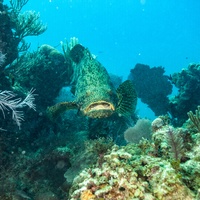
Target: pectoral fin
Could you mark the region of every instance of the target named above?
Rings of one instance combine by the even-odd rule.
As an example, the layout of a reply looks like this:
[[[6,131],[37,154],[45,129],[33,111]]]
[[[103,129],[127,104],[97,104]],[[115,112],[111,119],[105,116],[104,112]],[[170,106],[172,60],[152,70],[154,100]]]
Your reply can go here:
[[[126,80],[120,85],[119,86],[117,90],[118,102],[117,109],[116,109],[119,114],[127,116],[128,115],[129,115],[135,111],[137,102],[137,95],[133,84],[130,80]]]
[[[78,107],[77,103],[73,102],[62,102],[60,103],[59,103],[53,106],[47,108],[47,115],[50,120],[53,121],[62,113],[70,109],[77,109]]]

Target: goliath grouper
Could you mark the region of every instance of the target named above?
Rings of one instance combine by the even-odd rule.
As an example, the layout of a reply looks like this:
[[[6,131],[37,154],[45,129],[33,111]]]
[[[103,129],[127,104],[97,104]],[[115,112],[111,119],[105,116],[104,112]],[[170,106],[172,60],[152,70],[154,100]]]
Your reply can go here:
[[[69,54],[71,58],[74,63],[73,86],[73,92],[75,96],[75,100],[72,102],[62,102],[48,108],[47,112],[49,117],[53,120],[59,116],[63,112],[70,109],[77,109],[81,111],[84,115],[93,118],[103,118],[111,116],[113,113],[117,113],[121,116],[126,116],[130,114],[135,111],[137,101],[137,97],[136,92],[132,83],[128,80],[122,83],[116,91],[111,81],[109,75],[106,69],[91,54],[88,49],[77,43],[71,50]]]

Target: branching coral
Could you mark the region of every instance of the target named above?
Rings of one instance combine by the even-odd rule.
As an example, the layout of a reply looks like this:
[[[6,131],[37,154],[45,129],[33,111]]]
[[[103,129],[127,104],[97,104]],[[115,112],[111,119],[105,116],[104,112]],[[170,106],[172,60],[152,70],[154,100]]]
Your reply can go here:
[[[15,12],[20,12],[21,10],[24,6],[25,5],[27,4],[29,0],[10,0],[10,3],[12,10],[15,10]]]
[[[0,4],[0,14],[1,12],[0,19],[0,45],[2,53],[6,55],[6,59],[2,68],[11,63],[18,57],[18,53],[21,51],[27,50],[31,44],[27,44],[23,39],[27,36],[36,36],[42,34],[47,28],[40,20],[40,14],[33,11],[26,11],[22,13],[21,12],[22,8],[25,6],[28,1],[29,0],[10,0],[10,5],[3,5],[3,3]]]
[[[14,21],[15,25],[16,37],[18,37],[20,41],[25,37],[28,36],[36,36],[42,34],[47,28],[40,20],[40,14],[35,12],[36,11],[26,11],[24,12],[19,14],[16,19],[11,19]]]

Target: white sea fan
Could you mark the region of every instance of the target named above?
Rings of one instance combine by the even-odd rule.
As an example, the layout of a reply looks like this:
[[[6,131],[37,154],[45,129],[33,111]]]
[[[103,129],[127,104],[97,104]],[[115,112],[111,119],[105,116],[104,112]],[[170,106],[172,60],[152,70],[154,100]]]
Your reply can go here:
[[[4,119],[5,117],[5,111],[9,111],[9,109],[12,113],[12,119],[15,121],[19,128],[20,128],[21,124],[21,120],[22,122],[24,120],[24,116],[22,111],[21,111],[17,109],[22,108],[28,106],[28,107],[33,109],[36,110],[36,107],[34,103],[33,103],[35,99],[33,92],[36,90],[32,89],[28,92],[28,93],[25,99],[23,100],[20,98],[16,98],[16,94],[11,91],[0,91],[0,109],[2,112]]]

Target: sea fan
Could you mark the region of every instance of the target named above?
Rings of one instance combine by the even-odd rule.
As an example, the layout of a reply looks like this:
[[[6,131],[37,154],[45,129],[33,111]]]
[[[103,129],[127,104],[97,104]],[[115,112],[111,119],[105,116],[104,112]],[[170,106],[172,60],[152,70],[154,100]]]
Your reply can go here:
[[[130,127],[124,132],[124,138],[127,142],[138,143],[139,143],[142,138],[150,139],[151,137],[151,124],[150,120],[146,119],[139,119],[135,125],[136,126]]]
[[[23,100],[20,98],[16,98],[16,94],[11,91],[0,91],[0,111],[2,112],[4,119],[5,117],[5,111],[9,111],[9,109],[12,113],[12,119],[15,121],[19,128],[20,128],[21,124],[21,120],[22,122],[24,119],[23,112],[18,110],[20,108],[22,108],[28,106],[28,107],[34,109],[32,110],[36,110],[36,107],[34,103],[33,103],[35,99],[33,92],[36,90],[32,89],[28,92],[28,93],[25,99]]]
[[[180,160],[183,155],[183,140],[179,133],[176,131],[175,131],[171,128],[169,128],[167,132],[167,142],[168,144],[171,148],[171,155],[175,160],[180,161]]]
[[[194,114],[192,111],[190,111],[187,113],[189,117],[190,120],[200,133],[200,106],[198,106],[196,111],[195,112]]]

